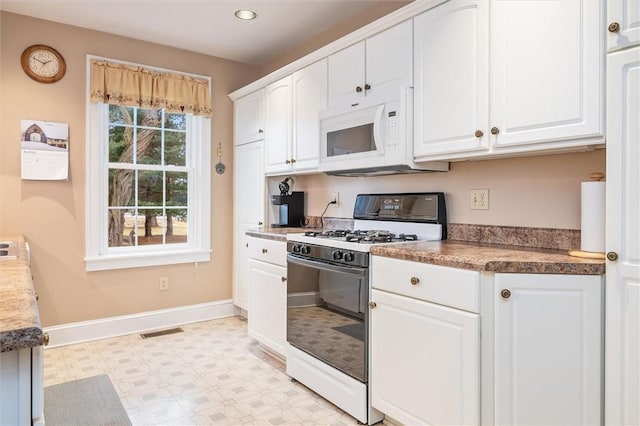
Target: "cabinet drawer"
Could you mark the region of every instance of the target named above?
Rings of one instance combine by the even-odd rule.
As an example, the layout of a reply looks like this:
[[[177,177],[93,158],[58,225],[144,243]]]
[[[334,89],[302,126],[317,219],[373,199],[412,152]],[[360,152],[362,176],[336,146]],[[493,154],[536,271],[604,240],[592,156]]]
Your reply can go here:
[[[286,242],[249,237],[248,240],[248,252],[250,258],[282,266],[286,266]]]
[[[479,272],[395,259],[376,256],[372,256],[371,275],[373,288],[439,304],[478,313],[479,309]]]

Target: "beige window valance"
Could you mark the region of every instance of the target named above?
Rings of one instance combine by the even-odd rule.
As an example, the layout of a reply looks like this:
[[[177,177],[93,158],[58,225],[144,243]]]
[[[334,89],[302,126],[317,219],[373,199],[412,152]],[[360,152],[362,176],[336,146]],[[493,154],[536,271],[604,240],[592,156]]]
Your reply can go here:
[[[212,117],[211,98],[208,80],[172,73],[159,72],[141,67],[96,60],[91,62],[91,102],[97,102],[146,108],[165,108],[168,112],[187,113],[208,117]]]

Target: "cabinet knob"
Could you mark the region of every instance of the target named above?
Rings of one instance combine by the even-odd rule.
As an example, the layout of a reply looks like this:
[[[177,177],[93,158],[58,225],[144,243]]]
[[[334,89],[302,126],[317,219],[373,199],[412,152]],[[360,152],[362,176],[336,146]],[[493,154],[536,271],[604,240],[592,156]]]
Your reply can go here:
[[[258,223],[259,226],[262,226],[263,224],[262,220],[261,222],[260,220]]]
[[[361,91],[363,90],[361,86],[357,86],[355,89],[357,93],[363,92]]]
[[[511,294],[510,290],[506,289],[502,289],[500,293],[503,298],[506,299],[510,298]]]
[[[371,301],[370,303],[369,301],[369,305],[370,309],[372,309],[376,308],[377,305],[376,302]]]
[[[262,251],[263,254],[265,254],[269,251],[265,248],[263,248]]]
[[[247,242],[246,245],[247,249],[249,246],[249,244]]]
[[[370,90],[371,88],[372,87],[368,84],[365,84],[364,89],[366,90]]]
[[[296,160],[295,159],[291,159],[291,162],[292,164],[296,162]]]
[[[287,164],[291,164],[291,160],[288,159],[284,162]]]
[[[492,133],[490,134],[497,135],[499,133],[499,129],[496,127],[492,127],[490,131]]]
[[[476,130],[474,134],[475,136],[475,137],[479,138],[483,136],[485,134],[480,130]]]
[[[417,285],[420,281],[418,277],[411,277],[410,280],[411,285]]]
[[[612,33],[616,33],[618,32],[620,28],[620,24],[617,22],[611,22],[608,27],[608,31]]]
[[[48,346],[50,339],[48,333],[44,333],[43,336],[43,342],[44,346]]]
[[[287,280],[287,278],[283,276],[282,275],[281,280],[282,282],[286,282]]]
[[[618,254],[615,252],[608,252],[606,256],[609,261],[614,261],[618,260]]]
[[[258,133],[264,133],[263,129],[258,129]]]
[[[36,301],[39,301],[39,295],[36,291],[35,296]]]

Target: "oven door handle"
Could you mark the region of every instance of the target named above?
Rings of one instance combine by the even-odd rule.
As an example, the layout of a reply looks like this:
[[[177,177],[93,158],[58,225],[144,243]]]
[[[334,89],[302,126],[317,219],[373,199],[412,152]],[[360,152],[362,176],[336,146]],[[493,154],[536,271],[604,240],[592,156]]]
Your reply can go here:
[[[310,260],[298,257],[291,254],[287,254],[287,262],[300,265],[331,272],[336,272],[367,277],[367,268],[360,268],[345,266],[341,266],[327,263],[320,261]]]

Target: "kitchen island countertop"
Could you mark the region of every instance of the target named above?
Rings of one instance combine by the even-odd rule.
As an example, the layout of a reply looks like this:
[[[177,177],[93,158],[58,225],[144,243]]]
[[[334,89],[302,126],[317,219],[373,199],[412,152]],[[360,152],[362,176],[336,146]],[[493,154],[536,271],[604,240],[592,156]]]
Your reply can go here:
[[[0,352],[6,352],[18,349],[38,346],[43,344],[43,336],[32,277],[23,237],[0,237],[0,241],[14,241],[19,243],[19,255],[17,259],[0,260]]]
[[[587,259],[569,256],[566,250],[547,249],[461,241],[446,240],[437,241],[404,243],[389,245],[380,245],[372,247],[371,251],[373,255],[424,263],[480,271],[503,273],[562,274],[591,275],[605,274],[605,260]]]

